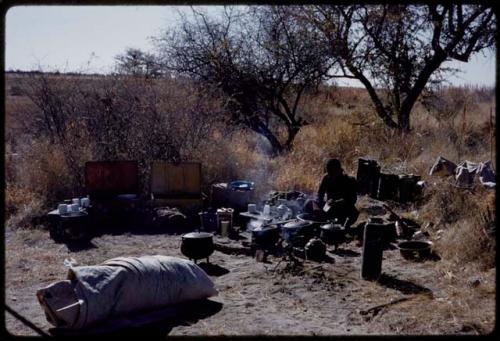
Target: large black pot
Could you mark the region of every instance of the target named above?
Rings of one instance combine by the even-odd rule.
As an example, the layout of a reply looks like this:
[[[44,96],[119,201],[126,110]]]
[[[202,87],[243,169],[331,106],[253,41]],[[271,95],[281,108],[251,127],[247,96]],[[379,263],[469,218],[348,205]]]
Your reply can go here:
[[[207,264],[209,261],[208,257],[214,252],[213,234],[205,232],[192,232],[183,235],[181,245],[181,252],[187,257],[195,261],[195,264],[198,259],[207,258]]]
[[[309,221],[302,220],[292,221],[284,224],[281,229],[282,239],[289,244],[296,246],[304,246],[315,234],[315,227],[313,223]]]
[[[279,239],[280,235],[280,229],[276,226],[268,226],[261,229],[253,230],[252,233],[252,243],[257,247],[266,249],[275,246]]]
[[[339,224],[329,223],[323,225],[320,227],[321,231],[320,232],[320,238],[325,244],[334,245],[337,249],[337,245],[345,242],[345,238],[346,230]]]
[[[318,236],[319,238],[320,232],[320,227],[325,224],[330,223],[328,222],[332,219],[327,216],[327,214],[322,211],[317,211],[319,212],[311,213],[304,213],[297,215],[297,219],[304,222],[308,222],[312,224],[313,235],[311,236]]]

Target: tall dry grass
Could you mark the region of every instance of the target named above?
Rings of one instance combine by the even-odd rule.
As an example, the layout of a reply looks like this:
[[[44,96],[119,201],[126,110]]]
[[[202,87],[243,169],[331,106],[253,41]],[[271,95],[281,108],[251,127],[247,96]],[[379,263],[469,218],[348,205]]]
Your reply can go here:
[[[72,105],[81,109],[74,111],[105,118],[107,109],[128,118],[119,128],[110,123],[108,129],[118,134],[107,137],[107,130],[94,131],[82,120],[69,118],[65,126],[66,148],[48,139],[36,124],[43,117],[22,93],[22,80],[7,78],[7,82],[16,93],[6,97],[6,151],[17,156],[6,160],[6,210],[9,223],[14,226],[27,226],[38,215],[42,215],[59,200],[83,193],[83,169],[85,161],[106,157],[139,159],[141,164],[144,193],[148,190],[148,162],[156,158],[170,157],[167,149],[155,149],[158,137],[166,137],[164,142],[175,150],[181,160],[202,161],[204,191],[208,192],[212,183],[237,179],[248,179],[256,182],[258,194],[262,196],[271,190],[296,190],[314,193],[324,172],[324,162],[331,157],[339,158],[348,174],[355,176],[358,157],[370,156],[377,159],[385,171],[420,174],[428,184],[425,198],[418,208],[420,224],[432,223],[435,229],[432,233],[443,230],[438,246],[443,257],[453,260],[484,261],[485,266],[490,266],[494,247],[491,240],[481,237],[484,191],[465,192],[428,175],[428,171],[437,157],[441,155],[457,163],[463,160],[496,162],[494,120],[490,121],[490,110],[496,101],[491,89],[478,88],[442,89],[434,106],[416,105],[412,117],[412,131],[404,136],[387,128],[375,114],[366,92],[361,89],[322,87],[319,94],[308,94],[299,108],[309,123],[297,135],[291,151],[271,159],[265,152],[268,147],[265,139],[253,133],[226,125],[213,116],[221,110],[211,94],[198,93],[187,83],[146,83],[142,80],[121,80],[85,79],[85,86],[78,88],[81,95],[95,94],[87,99],[72,94]],[[102,143],[121,139],[114,150],[102,149]],[[110,95],[112,107],[103,107],[103,103]],[[472,238],[473,242],[461,245]],[[461,253],[453,250],[466,249]]]

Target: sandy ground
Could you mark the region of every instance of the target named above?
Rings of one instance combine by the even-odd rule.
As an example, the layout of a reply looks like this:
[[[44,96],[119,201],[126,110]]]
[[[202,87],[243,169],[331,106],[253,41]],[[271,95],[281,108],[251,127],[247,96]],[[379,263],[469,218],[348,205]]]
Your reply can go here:
[[[268,263],[259,263],[252,257],[215,251],[210,260],[216,270],[210,274],[219,292],[212,300],[222,304],[222,309],[206,318],[176,325],[169,331],[169,335],[346,335],[456,334],[484,334],[493,331],[495,320],[495,271],[482,273],[473,285],[464,285],[468,279],[445,270],[440,261],[413,262],[402,259],[398,250],[385,250],[381,278],[376,282],[360,280],[361,247],[354,241],[341,246],[337,252],[328,252],[329,261],[320,263],[307,261],[295,271],[284,271],[288,264],[270,256]],[[52,327],[46,320],[44,314],[35,297],[36,289],[65,278],[67,269],[63,266],[64,259],[72,257],[81,265],[97,264],[112,257],[157,254],[183,257],[180,251],[180,236],[164,234],[141,234],[104,235],[93,239],[89,248],[81,249],[52,242],[47,231],[39,230],[5,230],[6,243],[6,304],[46,331]],[[34,332],[6,313],[6,325],[9,332],[15,335],[36,335]],[[369,309],[401,299],[405,299],[398,303],[374,309]]]

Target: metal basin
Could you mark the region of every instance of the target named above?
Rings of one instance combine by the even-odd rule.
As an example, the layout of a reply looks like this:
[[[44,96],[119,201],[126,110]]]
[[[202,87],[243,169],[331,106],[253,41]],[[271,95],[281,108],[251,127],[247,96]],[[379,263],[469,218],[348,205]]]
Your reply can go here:
[[[420,261],[430,257],[431,252],[431,248],[433,243],[429,241],[405,241],[398,244],[398,247],[403,258],[408,259],[406,260]]]

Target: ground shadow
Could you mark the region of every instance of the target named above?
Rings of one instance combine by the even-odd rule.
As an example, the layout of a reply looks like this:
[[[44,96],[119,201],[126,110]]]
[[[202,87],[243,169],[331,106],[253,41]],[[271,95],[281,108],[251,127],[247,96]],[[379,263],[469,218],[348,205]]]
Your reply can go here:
[[[432,292],[431,290],[425,287],[416,284],[409,281],[398,279],[392,276],[385,274],[381,274],[380,278],[378,279],[378,283],[383,286],[397,290],[406,295],[411,294],[431,294]]]
[[[360,253],[352,250],[346,249],[338,248],[335,250],[329,250],[330,253],[343,257],[357,257],[361,255]]]
[[[97,248],[97,244],[96,246],[91,240],[77,240],[73,241],[68,241],[64,242],[70,252],[78,252],[87,250]]]
[[[329,263],[329,264],[333,264],[335,263],[335,259],[331,257],[326,254],[325,254],[323,258],[322,257],[322,262]]]
[[[213,276],[218,277],[226,274],[229,273],[229,270],[225,268],[215,264],[204,262],[206,263],[198,263],[198,266],[204,270],[209,276]]]
[[[224,304],[211,300],[203,299],[170,306],[170,307],[110,321],[95,326],[91,329],[81,330],[77,331],[65,330],[61,328],[53,328],[48,331],[54,336],[68,337],[95,336],[102,336],[115,338],[122,337],[136,339],[134,338],[162,339],[169,334],[174,327],[179,326],[183,326],[195,324],[200,320],[211,316],[219,312],[222,308]]]

